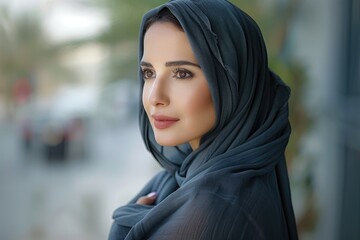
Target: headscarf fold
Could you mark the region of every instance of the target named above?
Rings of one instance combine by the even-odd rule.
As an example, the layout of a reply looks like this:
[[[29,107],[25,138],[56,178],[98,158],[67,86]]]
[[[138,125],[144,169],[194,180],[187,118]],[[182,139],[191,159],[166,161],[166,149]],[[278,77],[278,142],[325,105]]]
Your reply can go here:
[[[297,231],[292,206],[284,153],[290,134],[290,127],[288,119],[288,101],[290,90],[275,73],[268,69],[266,48],[259,28],[249,16],[231,3],[224,0],[172,0],[144,14],[140,30],[139,45],[139,62],[143,54],[144,26],[147,20],[166,8],[177,18],[185,32],[201,68],[208,82],[216,113],[216,126],[202,138],[199,148],[193,151],[188,143],[173,147],[165,147],[158,145],[144,109],[140,109],[140,128],[146,147],[165,170],[153,178],[137,196],[127,205],[116,210],[114,214],[114,222],[109,239],[297,239]],[[159,195],[154,206],[144,206],[135,204],[138,197],[145,195],[155,190]],[[141,88],[142,92],[143,81],[140,74]]]

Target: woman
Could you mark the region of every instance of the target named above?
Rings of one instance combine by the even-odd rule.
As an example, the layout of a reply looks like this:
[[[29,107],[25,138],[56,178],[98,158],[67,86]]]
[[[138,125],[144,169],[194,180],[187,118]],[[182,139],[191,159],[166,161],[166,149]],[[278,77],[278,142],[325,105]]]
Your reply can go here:
[[[291,201],[284,152],[290,133],[287,104],[290,91],[279,78],[268,69],[266,49],[259,29],[252,19],[228,1],[222,0],[173,0],[150,11],[143,17],[140,33],[139,58],[142,97],[140,113],[140,125],[144,141],[147,148],[164,169],[150,181],[130,203],[117,209],[114,213],[114,222],[111,229],[109,239],[251,239],[297,239],[297,231]]]

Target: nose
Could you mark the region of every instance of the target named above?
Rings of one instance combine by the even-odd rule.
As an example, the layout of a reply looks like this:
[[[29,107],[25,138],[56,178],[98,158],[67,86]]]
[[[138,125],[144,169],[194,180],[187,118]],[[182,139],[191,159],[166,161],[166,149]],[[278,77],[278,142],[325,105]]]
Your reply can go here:
[[[169,103],[169,98],[167,88],[166,79],[159,77],[158,77],[152,81],[149,91],[148,96],[148,100],[151,105],[154,106],[160,107],[161,106],[167,106]]]

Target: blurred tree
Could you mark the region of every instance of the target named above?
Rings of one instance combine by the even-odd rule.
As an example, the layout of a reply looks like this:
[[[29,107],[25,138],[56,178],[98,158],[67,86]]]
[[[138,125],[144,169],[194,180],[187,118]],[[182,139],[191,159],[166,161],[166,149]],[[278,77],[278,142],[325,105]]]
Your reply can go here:
[[[152,8],[165,2],[162,0],[154,0],[150,1],[146,0],[90,0],[83,3],[89,6],[102,9],[108,13],[109,23],[108,27],[95,38],[91,41],[96,41],[108,47],[110,55],[106,63],[106,71],[104,78],[106,82],[116,81],[122,79],[137,79],[137,44],[139,27],[143,14]]]
[[[5,100],[8,112],[13,104],[17,102],[19,97],[25,97],[17,95],[24,93],[24,87],[28,86],[28,91],[29,99],[36,91],[36,85],[38,77],[38,72],[44,68],[54,76],[62,76],[62,79],[71,79],[72,74],[67,68],[60,65],[58,56],[63,47],[51,45],[44,33],[42,28],[40,16],[33,12],[28,12],[17,15],[11,15],[5,6],[0,8],[0,88],[0,94],[5,95]],[[50,80],[55,80],[55,78]]]

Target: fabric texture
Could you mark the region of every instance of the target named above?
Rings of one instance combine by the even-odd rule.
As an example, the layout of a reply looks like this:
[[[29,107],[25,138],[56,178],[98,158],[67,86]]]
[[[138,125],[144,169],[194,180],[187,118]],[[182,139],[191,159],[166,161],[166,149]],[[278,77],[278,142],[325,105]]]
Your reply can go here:
[[[193,152],[189,144],[173,147],[163,147],[156,143],[153,131],[143,108],[140,109],[140,128],[146,147],[164,169],[149,182],[128,204],[117,209],[113,214],[114,221],[108,239],[137,239],[202,239],[206,240],[215,239],[297,239],[296,225],[291,200],[288,176],[284,154],[291,130],[288,119],[288,101],[290,90],[268,67],[266,50],[260,30],[254,21],[245,13],[228,1],[222,0],[174,0],[157,7],[144,15],[140,31],[139,44],[139,61],[143,55],[144,23],[164,8],[168,8],[179,21],[189,40],[193,50],[209,84],[216,113],[216,126],[201,139],[200,147]],[[138,198],[152,192],[157,192],[158,196],[154,205],[140,205],[135,203]],[[143,81],[140,75],[141,92]]]

